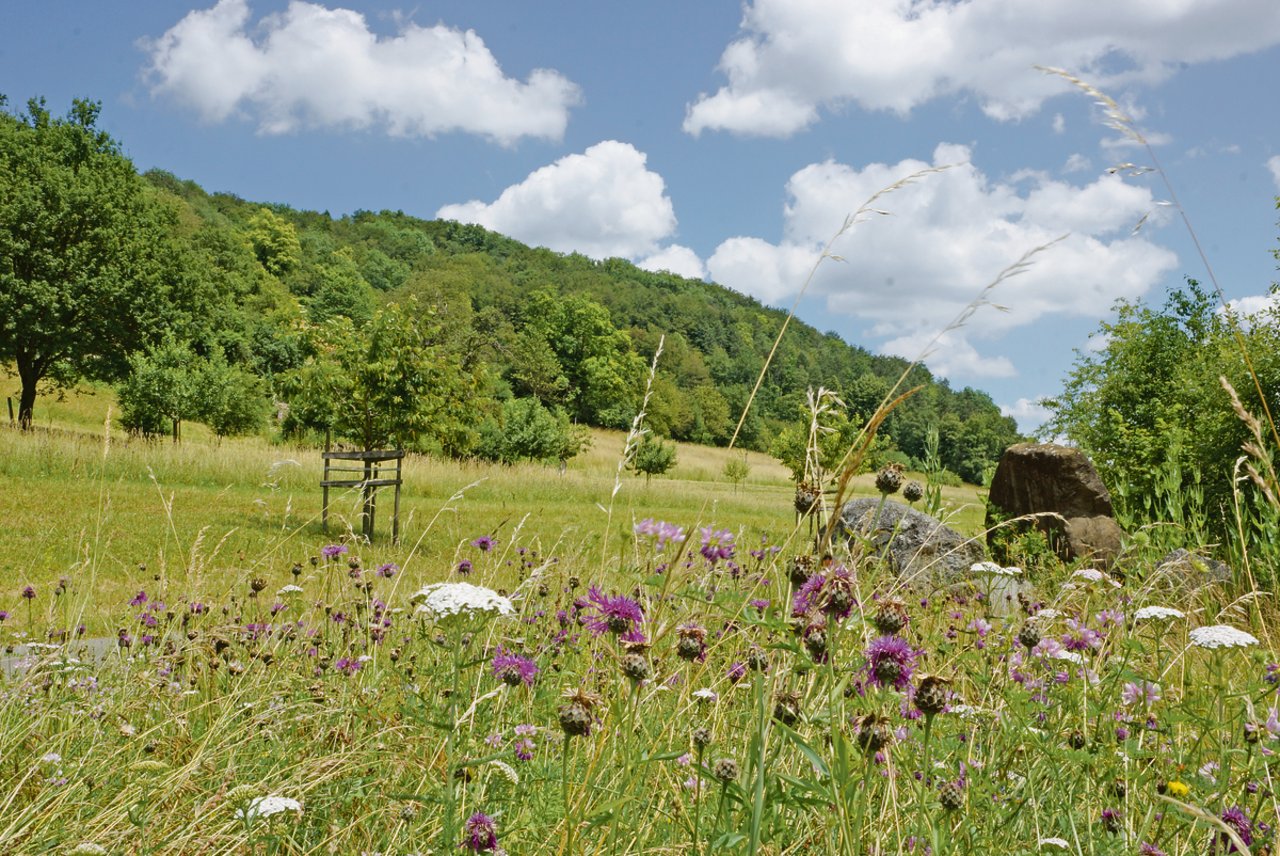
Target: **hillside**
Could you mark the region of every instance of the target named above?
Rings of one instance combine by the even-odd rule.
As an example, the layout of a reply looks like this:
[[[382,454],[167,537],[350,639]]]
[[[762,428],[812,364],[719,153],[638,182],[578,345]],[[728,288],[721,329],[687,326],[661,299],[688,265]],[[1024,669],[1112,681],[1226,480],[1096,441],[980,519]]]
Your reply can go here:
[[[727,443],[786,314],[716,284],[645,271],[622,259],[597,260],[528,246],[478,226],[416,219],[398,212],[360,212],[341,218],[213,193],[161,171],[144,176],[175,211],[175,224],[200,255],[199,265],[250,310],[246,319],[210,336],[235,361],[270,379],[305,360],[305,346],[291,333],[301,319],[315,324],[339,314],[363,323],[380,303],[416,299],[420,307],[434,307],[445,335],[468,363],[486,366],[485,395],[493,400],[530,396],[584,424],[623,428],[634,415],[644,378],[660,339],[664,339],[647,420],[660,435],[713,446]],[[806,389],[833,389],[847,405],[850,422],[861,424],[907,367],[905,360],[875,355],[793,319],[737,442],[740,446],[766,451],[787,426],[801,423]],[[906,383],[925,388],[885,422],[879,454],[919,465],[927,458],[930,427],[937,429],[937,456],[944,467],[976,483],[1018,433],[984,392],[956,389],[917,366]]]

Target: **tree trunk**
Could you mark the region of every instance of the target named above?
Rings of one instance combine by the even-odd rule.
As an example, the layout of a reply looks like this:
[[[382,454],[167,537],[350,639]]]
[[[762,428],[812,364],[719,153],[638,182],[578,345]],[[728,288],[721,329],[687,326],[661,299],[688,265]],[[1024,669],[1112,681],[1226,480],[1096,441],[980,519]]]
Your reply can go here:
[[[36,383],[34,379],[30,382],[23,376],[22,381],[22,389],[19,403],[18,420],[21,430],[30,431],[32,427],[34,405],[36,397]]]

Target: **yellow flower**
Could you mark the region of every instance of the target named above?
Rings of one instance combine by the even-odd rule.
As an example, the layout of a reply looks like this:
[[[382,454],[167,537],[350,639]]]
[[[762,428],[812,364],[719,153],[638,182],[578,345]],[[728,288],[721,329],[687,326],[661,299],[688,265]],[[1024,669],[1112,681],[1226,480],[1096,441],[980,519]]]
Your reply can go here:
[[[1170,796],[1180,799],[1186,797],[1189,793],[1189,786],[1179,781],[1172,780],[1167,783],[1167,790]]]

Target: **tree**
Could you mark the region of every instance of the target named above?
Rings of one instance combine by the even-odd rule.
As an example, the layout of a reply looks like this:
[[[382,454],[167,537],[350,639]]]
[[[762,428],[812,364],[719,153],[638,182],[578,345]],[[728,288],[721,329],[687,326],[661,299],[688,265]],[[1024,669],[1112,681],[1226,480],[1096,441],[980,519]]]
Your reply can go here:
[[[652,476],[664,474],[675,465],[677,453],[675,445],[666,443],[650,434],[645,434],[636,450],[631,466],[634,471],[645,474],[647,484]]]
[[[571,424],[566,414],[558,410],[549,410],[533,398],[508,399],[503,403],[500,420],[492,418],[487,420],[481,430],[481,439],[478,451],[480,457],[509,464],[525,460],[547,463],[568,461],[585,448],[590,439],[585,429]]]
[[[476,395],[484,379],[481,365],[466,366],[433,309],[419,310],[415,301],[405,306],[393,303],[381,308],[364,328],[357,330],[350,319],[341,315],[310,329],[311,354],[303,366],[286,376],[284,384],[290,408],[285,427],[287,432],[296,433],[307,430],[332,431],[335,436],[352,440],[368,451],[392,446],[461,455],[471,451],[480,419]]]
[[[723,469],[723,475],[733,483],[736,494],[738,486],[746,479],[750,471],[750,466],[748,462],[746,453],[744,452],[740,456],[735,455],[726,462]]]
[[[192,303],[201,288],[197,278],[185,276],[182,252],[170,235],[171,213],[162,206],[111,137],[95,127],[101,105],[76,99],[66,118],[52,118],[42,99],[32,99],[21,116],[0,110],[0,357],[13,362],[22,385],[18,417],[24,429],[30,426],[40,384],[67,386],[82,378],[116,381],[127,373],[129,356],[201,310]]]
[[[144,353],[135,354],[130,359],[130,374],[118,389],[118,398],[121,408],[121,423],[126,430],[148,438],[155,437],[171,431],[174,442],[179,442],[181,422],[196,417],[205,390],[200,382],[199,359],[186,343],[179,343],[168,336],[163,342]]]

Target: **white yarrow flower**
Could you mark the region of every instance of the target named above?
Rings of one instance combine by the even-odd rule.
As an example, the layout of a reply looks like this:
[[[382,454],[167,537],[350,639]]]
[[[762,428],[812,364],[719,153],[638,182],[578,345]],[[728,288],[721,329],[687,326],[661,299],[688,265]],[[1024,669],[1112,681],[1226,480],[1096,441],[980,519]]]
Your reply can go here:
[[[295,584],[288,584],[278,590],[277,595],[280,596],[285,596],[303,593],[303,588]]]
[[[1040,848],[1043,849],[1050,847],[1066,850],[1071,848],[1069,842],[1064,839],[1057,837],[1040,838],[1038,843]]]
[[[70,856],[105,856],[109,853],[104,846],[91,842],[82,842],[69,851]]]
[[[1106,583],[1110,585],[1114,588],[1120,588],[1120,584],[1106,574],[1094,568],[1081,568],[1072,573],[1072,579],[1082,580],[1092,583]]]
[[[425,586],[409,599],[417,608],[415,612],[437,618],[452,616],[460,613],[493,612],[506,616],[515,612],[515,607],[509,599],[490,589],[461,582],[448,583],[436,583]]]
[[[1149,606],[1138,609],[1134,614],[1135,621],[1156,620],[1172,620],[1185,618],[1185,613],[1179,610],[1172,608],[1160,606]]]
[[[1049,621],[1061,616],[1061,612],[1052,608],[1046,608],[1040,610],[1028,620],[1035,621]]]
[[[702,702],[712,702],[716,701],[718,697],[716,693],[709,688],[700,688],[692,693],[692,696]]]
[[[1259,640],[1249,633],[1227,625],[1215,625],[1192,629],[1189,635],[1192,643],[1198,647],[1211,650],[1222,648],[1241,648],[1254,646],[1259,644]]]
[[[1083,657],[1077,652],[1071,651],[1064,649],[1053,651],[1050,655],[1054,659],[1067,661],[1077,665],[1083,665]]]
[[[301,814],[303,809],[301,803],[294,799],[278,795],[270,795],[263,797],[257,797],[251,800],[247,808],[237,810],[235,815],[238,820],[264,818],[288,811]]]
[[[1016,567],[1004,567],[992,561],[982,561],[971,564],[970,572],[976,574],[986,574],[1004,576],[1016,576],[1022,573],[1021,569]]]

